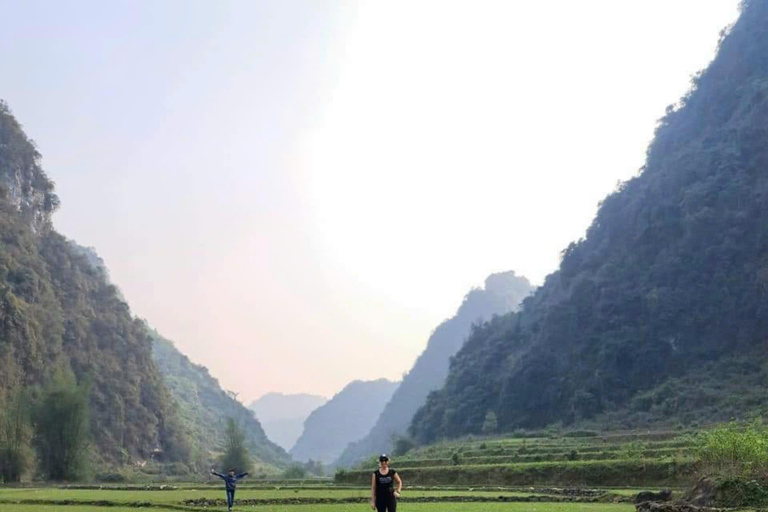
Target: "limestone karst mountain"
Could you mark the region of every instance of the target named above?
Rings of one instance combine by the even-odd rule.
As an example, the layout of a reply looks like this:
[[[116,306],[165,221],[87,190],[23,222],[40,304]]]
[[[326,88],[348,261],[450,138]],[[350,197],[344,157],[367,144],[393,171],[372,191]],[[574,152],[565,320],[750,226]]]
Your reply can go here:
[[[311,412],[326,403],[328,399],[322,396],[303,393],[293,394],[285,394],[284,393],[268,393],[251,403],[248,407],[254,412],[261,423],[268,438],[286,450],[290,450],[294,445],[302,433],[305,421]]]
[[[746,0],[739,19],[722,37],[715,60],[694,79],[690,92],[660,120],[640,175],[624,183],[603,201],[585,237],[564,250],[560,267],[523,305],[520,312],[495,319],[476,329],[457,355],[443,389],[431,396],[413,419],[411,431],[420,442],[481,432],[487,413],[496,413],[499,430],[590,421],[625,429],[655,422],[679,423],[712,422],[764,411],[768,370],[765,341],[768,336],[768,86],[768,0]],[[602,151],[597,140],[593,151]]]
[[[465,297],[455,316],[441,323],[430,336],[426,347],[387,404],[370,432],[362,439],[349,445],[335,463],[339,466],[348,466],[375,453],[391,452],[393,448],[393,436],[405,436],[414,414],[426,399],[429,393],[442,387],[448,372],[450,360],[461,347],[469,334],[472,324],[515,310],[522,300],[532,292],[533,288],[525,278],[510,271],[490,275],[485,281],[484,288],[472,289]]]
[[[369,431],[399,383],[381,379],[373,381],[352,381],[326,403],[311,413],[305,422],[303,433],[289,453],[298,461],[303,462],[311,460],[329,464],[335,460],[350,441],[359,439]]]

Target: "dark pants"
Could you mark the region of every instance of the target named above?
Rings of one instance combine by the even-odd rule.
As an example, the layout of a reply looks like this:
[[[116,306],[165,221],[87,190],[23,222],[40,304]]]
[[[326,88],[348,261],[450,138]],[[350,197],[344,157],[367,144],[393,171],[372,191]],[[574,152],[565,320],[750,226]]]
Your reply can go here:
[[[230,490],[228,489],[226,490],[227,498],[228,508],[232,508],[234,503],[235,490],[234,489]]]
[[[394,495],[387,495],[389,496],[377,497],[375,501],[377,512],[396,512],[396,499]]]

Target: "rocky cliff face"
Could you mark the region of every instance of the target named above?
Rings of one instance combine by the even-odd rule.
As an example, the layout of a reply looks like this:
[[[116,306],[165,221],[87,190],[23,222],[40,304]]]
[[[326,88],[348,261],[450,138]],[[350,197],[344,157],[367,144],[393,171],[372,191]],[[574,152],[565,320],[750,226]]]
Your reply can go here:
[[[6,103],[0,100],[0,152],[3,156],[0,160],[0,186],[7,202],[15,206],[35,232],[43,232],[51,227],[51,215],[59,205],[59,200],[54,191],[54,186],[40,165],[41,156],[32,142],[28,140],[17,120],[12,116]]]
[[[52,228],[51,215],[58,205],[53,185],[40,166],[40,155],[6,105],[0,102],[0,265],[0,416],[4,402],[22,391],[33,397],[51,381],[56,372],[71,375],[79,382],[89,382],[90,429],[95,458],[112,463],[124,463],[161,453],[165,460],[188,461],[190,455],[187,440],[178,421],[178,415],[151,357],[151,340],[144,326],[132,316],[128,306],[109,282],[104,272],[89,261],[88,257]]]

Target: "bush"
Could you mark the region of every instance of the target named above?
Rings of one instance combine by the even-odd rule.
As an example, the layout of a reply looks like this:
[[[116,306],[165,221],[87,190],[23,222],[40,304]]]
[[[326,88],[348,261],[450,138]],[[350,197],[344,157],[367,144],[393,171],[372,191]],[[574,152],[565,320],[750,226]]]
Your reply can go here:
[[[104,472],[102,473],[98,473],[95,475],[95,479],[97,482],[110,483],[122,483],[128,481],[127,477],[123,474],[118,472]]]
[[[181,462],[173,462],[165,465],[165,474],[173,476],[187,476],[192,473],[191,469],[185,464]]]
[[[635,441],[624,444],[619,451],[620,455],[620,458],[628,460],[637,460],[642,458],[646,450],[645,444]]]
[[[694,452],[701,461],[701,471],[707,476],[725,479],[757,478],[765,481],[768,476],[768,431],[761,422],[757,421],[751,424],[743,426],[733,422],[729,424],[700,433],[697,437]]]
[[[764,506],[768,501],[768,488],[753,480],[748,481],[737,479],[721,481],[717,484],[716,500],[716,505],[722,507],[735,508]]]
[[[599,436],[599,432],[591,430],[577,430],[573,431],[564,433],[562,437],[571,438],[576,438],[595,437]]]
[[[306,478],[307,474],[307,469],[302,465],[298,464],[294,464],[290,466],[283,472],[282,477],[285,479],[302,479]]]

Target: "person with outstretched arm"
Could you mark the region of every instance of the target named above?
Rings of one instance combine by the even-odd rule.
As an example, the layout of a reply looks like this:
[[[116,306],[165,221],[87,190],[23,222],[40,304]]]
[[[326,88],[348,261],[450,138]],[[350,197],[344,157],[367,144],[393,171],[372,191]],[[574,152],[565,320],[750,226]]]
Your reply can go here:
[[[379,512],[396,512],[396,505],[402,489],[402,480],[395,470],[389,467],[389,459],[386,454],[382,454],[379,458],[379,469],[372,474],[371,485],[371,508]]]
[[[250,474],[247,472],[235,475],[235,469],[230,469],[227,475],[221,474],[212,469],[211,470],[211,474],[219,477],[224,480],[226,489],[228,509],[231,512],[234,502],[234,498],[237,481]]]

